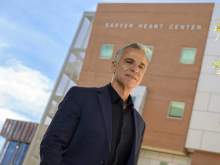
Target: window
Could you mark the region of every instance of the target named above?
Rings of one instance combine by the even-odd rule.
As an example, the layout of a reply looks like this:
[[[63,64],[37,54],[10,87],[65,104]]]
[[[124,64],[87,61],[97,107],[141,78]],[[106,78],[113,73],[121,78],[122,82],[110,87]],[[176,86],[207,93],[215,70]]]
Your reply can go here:
[[[24,143],[21,143],[19,148],[16,154],[16,156],[14,160],[14,165],[21,165],[24,159],[26,153],[29,145]]]
[[[113,44],[103,44],[101,47],[100,51],[100,55],[101,59],[111,59],[112,58],[113,50],[113,46],[114,48]]]
[[[194,64],[195,60],[196,52],[196,48],[183,48],[181,52],[180,63],[185,64]]]
[[[59,82],[58,86],[56,90],[56,94],[55,95],[59,96],[63,96],[65,93],[67,85],[68,87],[68,82],[72,80],[65,74],[63,74],[61,80]]]
[[[161,160],[160,165],[168,165],[168,163],[164,161],[162,161]]]
[[[185,103],[184,102],[172,101],[171,101],[169,106],[169,110],[168,115],[169,117],[182,118],[184,114]]]
[[[5,152],[3,156],[2,162],[0,164],[3,165],[21,165],[23,161],[29,145],[25,143],[21,143],[13,141],[9,141],[8,144],[8,145]]]
[[[11,141],[9,142],[7,143],[9,143],[7,147],[6,151],[3,157],[3,161],[2,159],[1,165],[7,165],[11,164],[13,160],[12,160],[16,153],[17,147],[17,142]]]
[[[147,58],[151,61],[153,54],[153,46],[149,45],[144,45],[145,49],[145,51]]]
[[[0,136],[0,164],[1,164],[3,157],[6,151],[6,149],[9,143],[8,143],[4,137]]]
[[[133,103],[135,102],[136,98],[136,96],[131,96]]]
[[[138,112],[142,115],[144,107],[145,99],[145,98],[147,94],[147,87],[145,86],[137,86],[132,92],[131,94],[134,105],[134,106]]]

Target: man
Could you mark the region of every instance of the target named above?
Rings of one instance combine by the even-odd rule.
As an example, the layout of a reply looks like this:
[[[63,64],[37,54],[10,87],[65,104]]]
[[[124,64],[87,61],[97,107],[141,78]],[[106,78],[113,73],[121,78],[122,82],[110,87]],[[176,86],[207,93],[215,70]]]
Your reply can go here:
[[[148,65],[148,60],[145,54],[144,47],[138,43],[133,43],[119,50],[113,58],[112,66],[113,76],[111,83],[103,87],[99,88],[72,87],[68,92],[58,107],[58,110],[46,132],[42,141],[40,150],[41,160],[41,165],[97,165],[101,164],[106,165],[136,165],[145,127],[144,121],[139,114],[134,108],[130,93],[136,86],[140,84]]]

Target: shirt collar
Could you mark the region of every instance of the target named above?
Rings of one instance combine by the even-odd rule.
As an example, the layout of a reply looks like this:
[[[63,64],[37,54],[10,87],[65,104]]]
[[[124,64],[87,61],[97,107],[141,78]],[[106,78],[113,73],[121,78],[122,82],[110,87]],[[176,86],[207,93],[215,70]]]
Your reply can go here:
[[[130,95],[129,96],[126,102],[126,105],[122,99],[112,86],[110,82],[107,86],[108,86],[109,92],[110,93],[111,101],[112,103],[116,103],[121,102],[121,104],[125,106],[125,107],[122,108],[125,109],[127,107],[131,107],[129,106],[133,107],[133,103],[132,99]]]

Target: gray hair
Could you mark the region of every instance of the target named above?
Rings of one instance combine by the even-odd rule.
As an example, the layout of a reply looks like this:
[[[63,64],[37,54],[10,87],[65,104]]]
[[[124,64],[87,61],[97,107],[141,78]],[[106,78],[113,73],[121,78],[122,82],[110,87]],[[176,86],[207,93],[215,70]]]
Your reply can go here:
[[[121,48],[117,51],[113,57],[113,61],[117,63],[119,62],[122,56],[125,52],[126,49],[131,48],[144,51],[145,52],[145,56],[147,61],[150,62],[150,61],[146,54],[147,51],[145,50],[147,49],[146,46],[145,48],[143,44],[135,42],[136,43],[131,43]]]

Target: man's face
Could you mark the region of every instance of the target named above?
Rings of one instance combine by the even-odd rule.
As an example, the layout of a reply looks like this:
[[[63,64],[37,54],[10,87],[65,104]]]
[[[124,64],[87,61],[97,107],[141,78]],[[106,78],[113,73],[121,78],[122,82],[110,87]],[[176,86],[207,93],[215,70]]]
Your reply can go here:
[[[118,63],[114,63],[113,61],[113,69],[115,73],[114,77],[114,81],[116,81],[121,85],[126,88],[132,89],[139,85],[142,80],[142,79],[147,68],[148,63],[146,59],[144,51],[132,48],[127,48]]]

